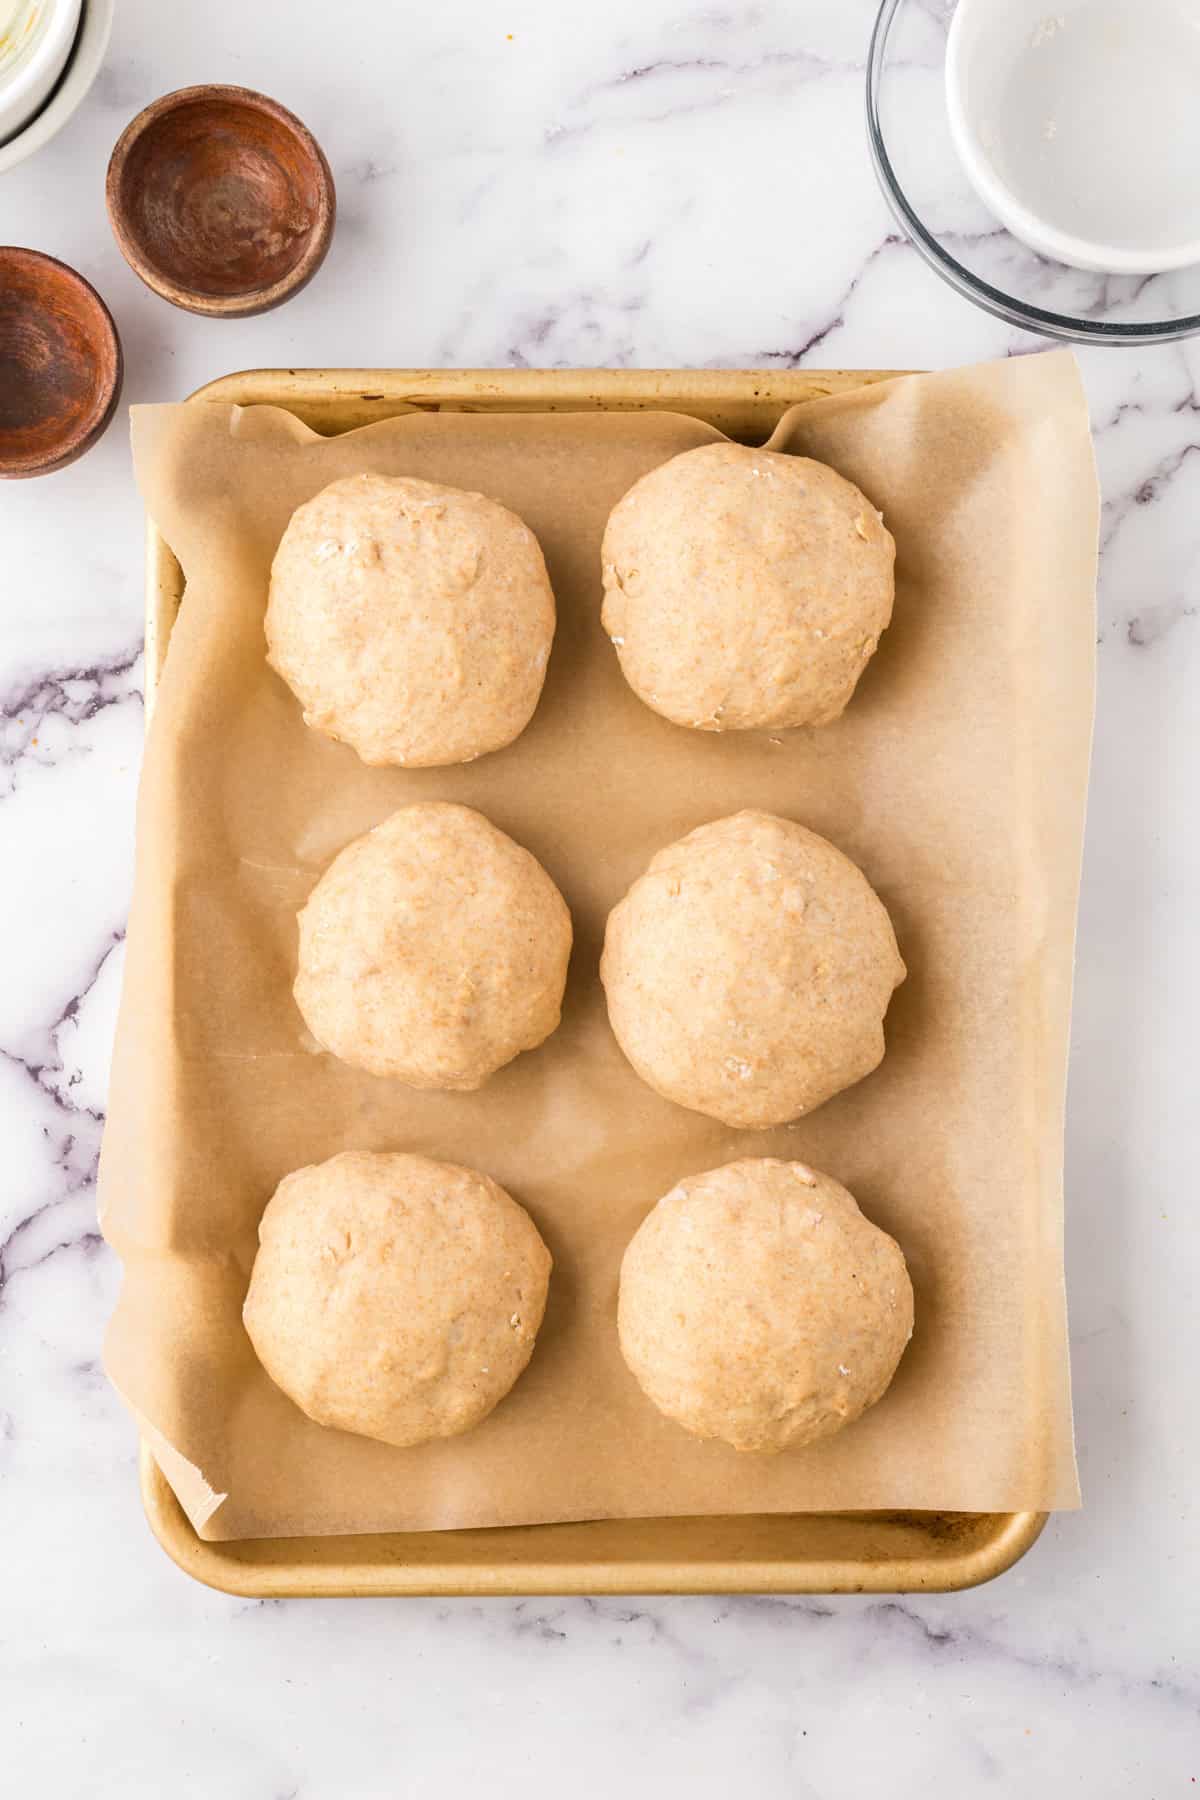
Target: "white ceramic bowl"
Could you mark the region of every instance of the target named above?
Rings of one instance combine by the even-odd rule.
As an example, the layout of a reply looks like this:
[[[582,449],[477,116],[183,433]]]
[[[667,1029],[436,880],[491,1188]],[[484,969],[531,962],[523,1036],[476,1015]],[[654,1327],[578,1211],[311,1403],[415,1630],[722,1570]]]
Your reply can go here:
[[[67,57],[51,84],[40,110],[10,137],[0,143],[0,173],[22,161],[51,139],[75,112],[90,89],[102,64],[112,29],[114,0],[82,0],[82,7],[76,7],[78,26],[67,48]],[[0,105],[7,107],[7,89],[0,85]],[[0,126],[0,140],[5,135]]]
[[[0,45],[0,145],[34,119],[51,95],[69,61],[79,26],[82,0],[11,0],[2,9],[11,14],[10,33]]]
[[[985,204],[1010,231],[1040,254],[1075,267],[1119,274],[1148,274],[1200,263],[1200,0],[958,0],[946,45],[946,97],[952,136],[968,177]]]

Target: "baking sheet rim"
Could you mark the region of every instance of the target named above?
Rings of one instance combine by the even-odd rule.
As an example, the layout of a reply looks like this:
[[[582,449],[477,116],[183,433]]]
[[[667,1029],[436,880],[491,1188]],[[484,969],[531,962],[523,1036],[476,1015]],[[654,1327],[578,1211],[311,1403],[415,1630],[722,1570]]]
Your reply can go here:
[[[140,1486],[146,1517],[163,1549],[183,1571],[217,1590],[254,1597],[632,1593],[811,1593],[953,1591],[986,1582],[1009,1569],[1035,1542],[1050,1515],[1037,1511],[985,1514],[774,1514],[779,1529],[794,1528],[802,1537],[805,1521],[838,1521],[849,1535],[881,1530],[893,1519],[929,1535],[929,1555],[748,1558],[681,1560],[666,1545],[661,1557],[516,1561],[499,1556],[473,1564],[427,1561],[411,1566],[391,1555],[340,1565],[326,1556],[330,1539],[247,1540],[229,1545],[198,1538],[147,1444],[140,1444]],[[205,384],[189,400],[278,405],[331,432],[345,431],[404,410],[521,410],[662,409],[688,413],[730,429],[761,424],[763,440],[788,406],[891,377],[895,371],[486,370],[258,369],[231,373]],[[145,702],[148,716],[182,595],[182,571],[165,541],[147,518]],[[592,1533],[640,1524],[677,1535],[689,1522],[668,1518],[642,1521],[592,1521],[573,1526],[500,1527],[486,1534],[498,1544],[515,1532]],[[966,1518],[974,1522],[975,1534],[956,1554],[933,1547]],[[381,1543],[438,1534],[383,1535]],[[276,1545],[294,1545],[292,1558],[280,1557]]]

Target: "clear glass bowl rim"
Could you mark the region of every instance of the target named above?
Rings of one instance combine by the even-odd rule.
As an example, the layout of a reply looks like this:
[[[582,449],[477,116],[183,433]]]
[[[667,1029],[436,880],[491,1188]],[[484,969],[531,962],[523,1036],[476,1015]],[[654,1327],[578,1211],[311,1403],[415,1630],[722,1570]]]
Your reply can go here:
[[[1089,319],[1041,308],[992,285],[959,263],[927,228],[901,186],[889,156],[880,117],[879,104],[889,36],[903,0],[882,0],[872,32],[866,68],[866,112],[870,154],[889,209],[926,263],[960,295],[1009,324],[1045,336],[1072,342],[1139,345],[1177,341],[1200,332],[1200,313],[1141,323]]]

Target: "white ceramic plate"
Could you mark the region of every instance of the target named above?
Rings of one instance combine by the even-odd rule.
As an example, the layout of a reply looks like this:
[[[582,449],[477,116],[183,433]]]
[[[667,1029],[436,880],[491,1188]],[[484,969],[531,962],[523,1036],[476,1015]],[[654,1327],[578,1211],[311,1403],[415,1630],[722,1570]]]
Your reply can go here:
[[[71,57],[80,24],[81,0],[18,0],[15,16],[10,0],[4,9],[6,31],[0,51],[0,146],[35,119],[50,98]]]
[[[82,19],[71,56],[61,80],[40,112],[12,138],[0,145],[0,173],[18,164],[50,140],[75,112],[90,89],[102,64],[112,29],[114,0],[83,0]]]

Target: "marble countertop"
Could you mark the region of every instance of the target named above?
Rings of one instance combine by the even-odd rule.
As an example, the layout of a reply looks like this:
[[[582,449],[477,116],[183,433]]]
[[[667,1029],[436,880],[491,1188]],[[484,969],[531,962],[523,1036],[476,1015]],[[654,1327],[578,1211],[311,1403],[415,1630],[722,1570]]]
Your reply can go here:
[[[1083,897],[1068,1129],[1069,1292],[1084,1512],[1058,1518],[1012,1573],[975,1593],[936,1599],[246,1603],[204,1591],[174,1570],[151,1539],[138,1510],[134,1431],[97,1361],[118,1269],[96,1232],[94,1182],[127,902],[141,736],[142,527],[123,428],[67,472],[0,490],[0,1140],[8,1173],[0,1194],[0,1727],[7,1794],[23,1796],[221,1795],[230,1800],[633,1792],[818,1796],[1026,1793],[1166,1800],[1200,1781],[1200,1550],[1194,1398],[1200,1239],[1192,1214],[1198,1134],[1191,1037],[1200,1000],[1197,692],[1200,679],[1200,349],[1083,353],[1105,499],[1099,615],[1100,697]],[[92,278],[113,307],[127,352],[126,400],[177,398],[226,369],[255,365],[936,366],[1037,347],[945,290],[898,238],[875,187],[863,136],[861,67],[872,7],[863,0],[619,0],[585,11],[546,0],[446,0],[431,8],[252,0],[223,48],[209,9],[119,0],[113,46],[93,96],[58,140],[0,181],[0,237],[57,253]],[[126,119],[158,92],[205,79],[262,87],[296,109],[323,141],[339,181],[338,237],[318,280],[283,312],[235,324],[194,319],[156,300],[120,262],[103,215],[103,165]]]

